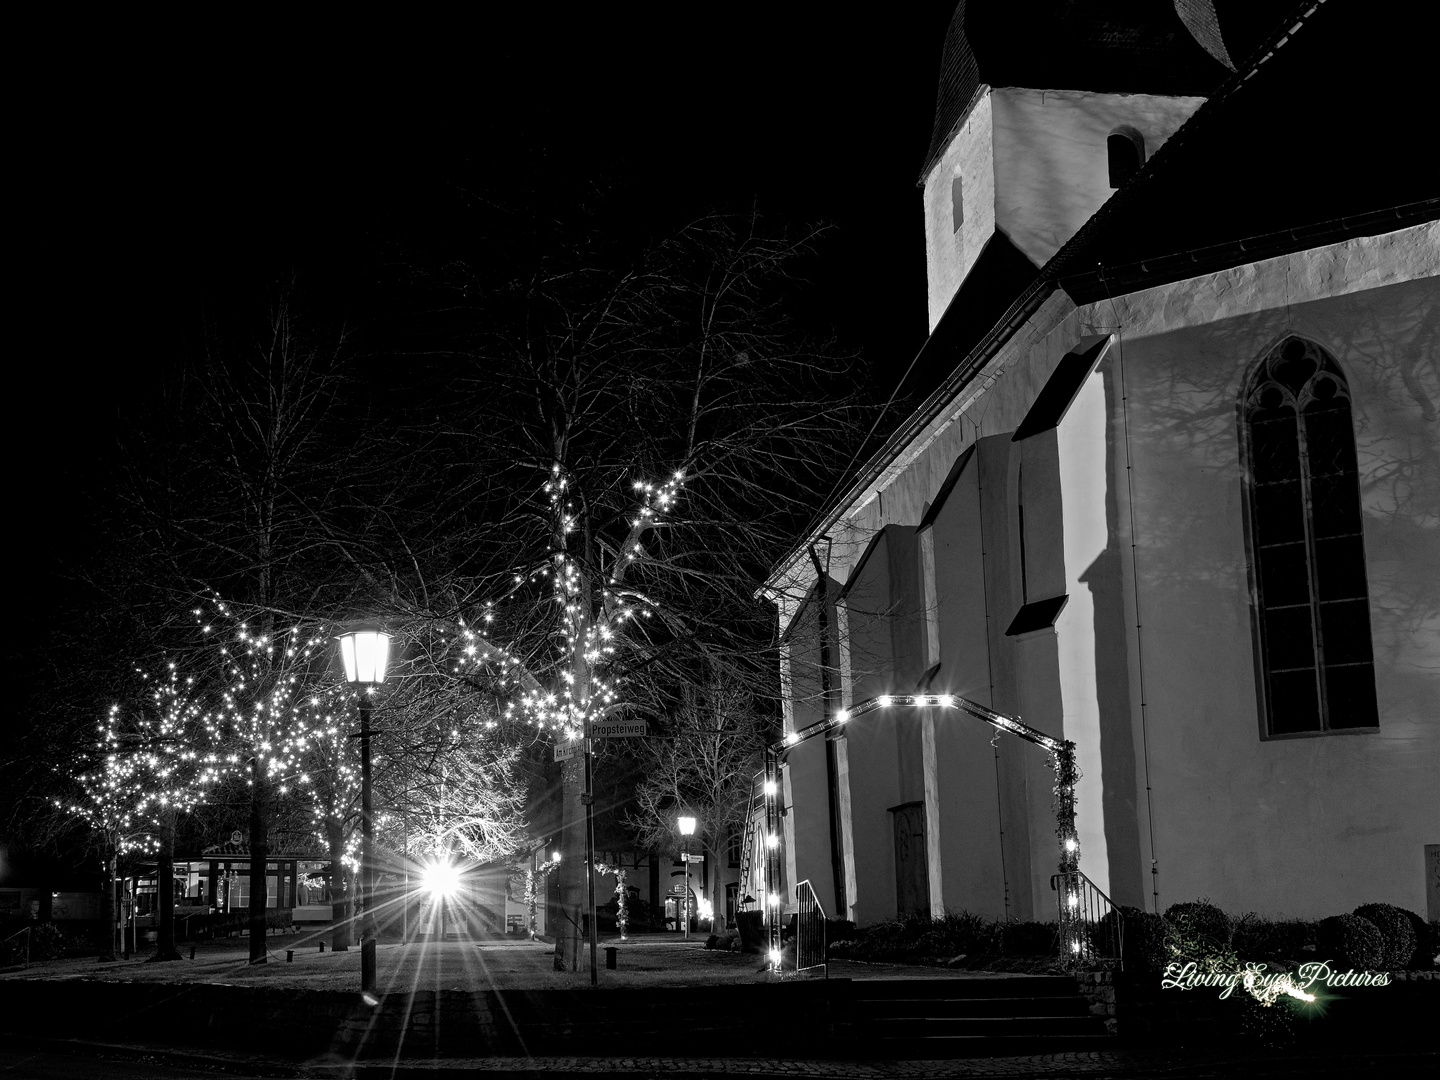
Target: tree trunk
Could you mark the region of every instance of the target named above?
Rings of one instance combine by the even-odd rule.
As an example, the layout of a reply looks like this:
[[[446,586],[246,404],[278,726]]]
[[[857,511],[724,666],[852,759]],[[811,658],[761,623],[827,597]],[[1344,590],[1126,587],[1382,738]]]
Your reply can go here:
[[[106,881],[108,922],[105,940],[98,960],[105,962],[112,962],[118,959],[117,932],[119,925],[118,870],[118,859],[117,844],[108,836],[105,843],[104,859],[106,870]]]
[[[181,960],[181,956],[175,945],[174,892],[173,886],[174,876],[173,862],[176,815],[172,808],[162,813],[160,825],[160,846],[158,854],[157,879],[157,951],[152,960],[157,961]]]
[[[330,880],[330,894],[332,910],[332,947],[335,952],[347,951],[354,939],[349,914],[349,893],[345,886],[344,861],[344,837],[340,822],[326,821],[326,835],[331,863]]]
[[[266,826],[265,783],[260,757],[257,753],[251,760],[252,786],[249,829],[250,863],[249,873],[250,885],[249,912],[249,963],[258,964],[267,962],[266,932],[267,897],[266,866],[268,858],[268,839]]]
[[[584,755],[577,755],[562,764],[562,820],[559,838],[560,864],[555,872],[557,880],[558,911],[547,911],[547,931],[555,935],[554,967],[556,971],[578,970],[579,954],[584,945],[582,913],[585,905],[586,890],[585,861],[585,818],[581,797],[584,779]]]

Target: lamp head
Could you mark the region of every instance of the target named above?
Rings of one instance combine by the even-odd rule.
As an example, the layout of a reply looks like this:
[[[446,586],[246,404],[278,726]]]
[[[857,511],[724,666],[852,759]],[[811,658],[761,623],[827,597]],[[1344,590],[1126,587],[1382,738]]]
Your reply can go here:
[[[696,818],[692,816],[682,816],[678,818],[678,827],[682,835],[689,836],[694,834],[696,826]]]
[[[454,894],[458,889],[460,881],[459,868],[447,860],[431,860],[422,871],[422,887],[436,898],[446,898]]]
[[[378,685],[385,681],[390,645],[389,635],[375,626],[369,625],[348,630],[337,636],[347,683],[354,685]]]

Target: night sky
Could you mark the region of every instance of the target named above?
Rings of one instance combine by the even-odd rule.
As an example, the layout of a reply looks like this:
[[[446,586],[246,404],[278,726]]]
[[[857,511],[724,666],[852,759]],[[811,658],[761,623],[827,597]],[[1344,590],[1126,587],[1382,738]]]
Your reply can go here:
[[[106,496],[104,473],[125,404],[153,392],[161,370],[188,347],[199,315],[289,273],[328,296],[362,338],[385,309],[389,269],[398,258],[483,257],[467,236],[465,220],[476,207],[544,204],[561,216],[605,190],[612,226],[654,235],[712,210],[756,210],[780,223],[831,222],[813,265],[806,318],[886,368],[902,370],[925,339],[924,241],[917,179],[932,121],[941,45],[953,4],[877,6],[862,19],[832,11],[725,7],[572,13],[556,7],[490,21],[407,15],[400,22],[121,22],[74,27],[35,44],[44,63],[20,111],[16,235],[22,351],[11,355],[11,460],[17,463],[19,605],[42,616],[59,574],[86,550],[89,507]]]

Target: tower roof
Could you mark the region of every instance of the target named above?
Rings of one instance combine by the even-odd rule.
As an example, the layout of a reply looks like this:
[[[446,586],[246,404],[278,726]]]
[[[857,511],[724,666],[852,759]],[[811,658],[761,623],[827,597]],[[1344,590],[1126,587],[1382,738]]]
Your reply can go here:
[[[950,23],[943,48],[934,124],[921,180],[945,148],[980,85],[1185,96],[1207,96],[1249,52],[1259,38],[1294,5],[1294,0],[1246,0],[1245,15],[1233,15],[1228,0],[1174,0],[1173,4],[1145,0],[960,0]]]

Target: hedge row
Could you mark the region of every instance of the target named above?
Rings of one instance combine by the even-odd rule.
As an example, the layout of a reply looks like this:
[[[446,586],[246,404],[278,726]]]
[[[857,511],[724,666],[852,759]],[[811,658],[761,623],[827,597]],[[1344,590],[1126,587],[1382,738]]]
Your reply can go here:
[[[1132,908],[1124,909],[1126,967],[1160,972],[1169,963],[1181,958],[1219,969],[1244,961],[1300,961],[1316,958],[1358,970],[1422,970],[1431,968],[1440,930],[1412,912],[1387,904],[1365,904],[1350,913],[1313,922],[1304,920],[1273,920],[1250,914],[1234,920],[1213,904],[1203,900],[1172,905],[1162,916]]]
[[[1235,920],[1206,900],[1173,904],[1162,916],[1132,908],[1122,909],[1125,968],[1159,972],[1176,960],[1194,961],[1212,970],[1230,970],[1247,961],[1293,962],[1318,959],[1358,970],[1430,969],[1440,936],[1440,926],[1428,924],[1414,913],[1386,904],[1364,904],[1352,913],[1318,921],[1264,918],[1251,913]],[[986,958],[1057,958],[1058,933],[1054,922],[1008,922],[970,913],[950,911],[939,917],[913,916],[858,928],[831,920],[827,936],[830,958],[893,963],[945,963],[964,955],[970,964]]]

